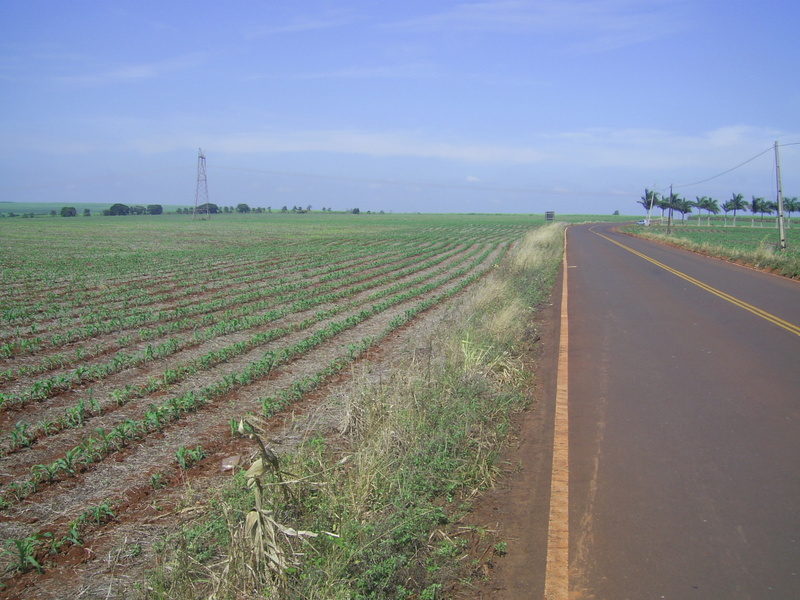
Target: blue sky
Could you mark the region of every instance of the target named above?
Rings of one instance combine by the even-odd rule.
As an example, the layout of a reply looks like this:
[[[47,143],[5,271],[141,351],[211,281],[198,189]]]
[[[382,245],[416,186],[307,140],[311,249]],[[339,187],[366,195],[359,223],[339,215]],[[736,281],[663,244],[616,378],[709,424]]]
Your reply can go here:
[[[261,1],[3,1],[0,9],[0,200],[193,205],[199,147],[206,153],[210,201],[221,205],[304,206],[402,212],[478,212],[643,213],[636,202],[646,187],[666,190],[671,182],[683,197],[710,195],[724,202],[733,192],[775,199],[774,153],[769,152],[731,172],[698,185],[685,185],[712,178],[780,142],[784,195],[800,195],[800,145],[800,96],[798,73],[800,6],[794,1],[582,0],[452,2],[407,0],[401,3],[345,0],[291,2]]]

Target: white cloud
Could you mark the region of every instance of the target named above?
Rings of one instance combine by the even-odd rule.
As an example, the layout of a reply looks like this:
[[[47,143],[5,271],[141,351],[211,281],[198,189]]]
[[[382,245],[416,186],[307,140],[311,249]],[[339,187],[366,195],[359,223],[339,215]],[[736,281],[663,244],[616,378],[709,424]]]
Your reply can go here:
[[[543,137],[542,142],[548,152],[557,162],[582,163],[596,167],[628,167],[644,169],[671,169],[676,170],[701,167],[712,169],[721,169],[733,167],[772,145],[775,140],[788,139],[797,136],[790,133],[777,131],[773,129],[747,126],[728,126],[694,135],[662,130],[636,129],[622,129],[618,130],[599,128],[552,134]]]
[[[349,25],[360,20],[348,12],[342,11],[331,11],[331,12],[319,15],[303,15],[292,19],[287,23],[267,26],[254,29],[245,34],[245,38],[256,38],[270,35],[281,34],[287,34],[336,28]]]
[[[101,85],[120,82],[143,80],[155,78],[189,68],[193,68],[200,63],[199,55],[189,55],[163,61],[126,65],[122,65],[116,68],[100,72],[57,77],[57,81],[67,84],[80,85]]]
[[[682,0],[508,0],[497,2],[476,2],[459,4],[448,10],[396,23],[390,27],[424,33],[445,32],[487,32],[511,34],[557,34],[567,46],[584,51],[598,51],[629,45],[667,36],[682,28],[687,21],[682,14],[686,2]]]
[[[393,78],[410,79],[431,78],[437,75],[437,68],[432,63],[411,63],[407,64],[365,67],[352,67],[314,73],[296,75],[295,79],[358,79]]]
[[[139,140],[135,145],[143,152],[162,152],[185,146],[193,147],[198,136],[205,140],[204,145],[218,152],[234,154],[308,152],[320,152],[354,154],[385,157],[394,156],[433,158],[470,162],[521,164],[541,161],[546,156],[532,147],[500,145],[475,142],[448,142],[429,139],[420,134],[404,132],[368,132],[349,130],[327,130],[321,131],[278,132],[247,132],[230,135],[199,135],[155,136]]]

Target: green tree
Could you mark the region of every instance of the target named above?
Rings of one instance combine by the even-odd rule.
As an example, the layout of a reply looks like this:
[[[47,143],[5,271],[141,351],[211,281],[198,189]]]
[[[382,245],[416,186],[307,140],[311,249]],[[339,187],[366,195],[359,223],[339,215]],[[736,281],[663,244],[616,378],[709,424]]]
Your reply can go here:
[[[763,212],[765,208],[765,202],[764,198],[752,196],[752,199],[748,206],[749,209],[752,214],[751,223],[751,227],[754,227],[754,220],[755,214],[760,213],[762,214],[762,227],[763,225]]]
[[[800,212],[800,201],[796,196],[791,198],[784,198],[784,212],[789,214],[788,221],[789,226],[791,226],[791,216],[793,212]]]
[[[74,207],[68,206],[66,206],[61,209],[60,214],[63,217],[76,217],[77,215],[77,211]]]
[[[712,214],[717,215],[720,211],[720,207],[718,201],[712,198],[708,197],[703,207],[703,209],[707,211],[707,226],[710,226],[710,215]]]
[[[674,200],[673,205],[674,209],[681,213],[682,217],[682,222],[684,222],[684,218],[686,214],[691,213],[692,209],[695,205],[693,202],[683,198],[678,197]]]
[[[83,212],[83,216],[86,217],[90,217],[91,215],[91,209],[87,208],[85,208]]]
[[[197,207],[197,213],[200,214],[219,214],[219,208],[216,204],[210,203],[206,203]]]
[[[249,213],[251,210],[247,203],[241,203],[236,206],[236,212],[246,214],[244,213]]]
[[[765,201],[762,206],[761,215],[761,223],[763,228],[764,216],[766,214],[772,214],[778,212],[778,207],[777,202],[773,201]],[[777,221],[776,224],[777,227]]]
[[[116,203],[111,206],[109,210],[109,215],[114,216],[124,216],[129,215],[131,211],[129,207],[124,204]]]
[[[158,204],[151,204],[146,206],[147,214],[152,215],[159,215],[163,214],[163,209],[162,205]]]
[[[731,203],[730,199],[729,201],[725,201],[721,206],[722,211],[725,213],[725,226],[727,226],[727,216],[728,212],[732,210]]]
[[[662,224],[664,219],[664,211],[669,209],[671,204],[670,202],[670,198],[661,196],[655,199],[655,204],[661,211],[661,218]]]
[[[649,225],[650,219],[650,213],[653,206],[658,206],[659,196],[657,192],[645,188],[645,195],[641,197],[637,203],[641,204],[644,207],[647,214],[647,222]]]
[[[744,198],[742,194],[732,194],[732,197],[730,201],[730,208],[733,212],[733,226],[736,227],[736,216],[738,210],[747,210],[748,205]]]
[[[707,197],[705,196],[700,197],[696,196],[696,200],[691,204],[698,208],[698,217],[697,221],[699,226],[702,213],[702,211],[707,200]]]

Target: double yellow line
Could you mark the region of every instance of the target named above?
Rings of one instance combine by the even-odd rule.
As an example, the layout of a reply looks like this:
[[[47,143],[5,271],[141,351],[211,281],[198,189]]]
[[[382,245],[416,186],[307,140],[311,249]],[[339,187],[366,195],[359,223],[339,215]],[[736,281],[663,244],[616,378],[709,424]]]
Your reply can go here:
[[[667,271],[677,276],[686,281],[695,285],[708,292],[776,325],[796,335],[800,336],[800,327],[770,313],[719,290],[700,281],[625,245],[602,234],[592,230],[593,233]]]

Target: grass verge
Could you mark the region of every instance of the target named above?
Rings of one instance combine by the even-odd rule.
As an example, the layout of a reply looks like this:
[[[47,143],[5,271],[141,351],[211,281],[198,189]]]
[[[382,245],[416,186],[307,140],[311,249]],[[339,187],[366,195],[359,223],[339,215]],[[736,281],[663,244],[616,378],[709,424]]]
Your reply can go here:
[[[637,226],[623,226],[622,230],[640,237],[673,244],[703,254],[771,271],[787,277],[796,279],[800,278],[800,229],[786,229],[787,249],[783,250],[779,249],[779,236],[776,229],[743,227],[695,228],[676,226],[673,234],[667,236],[665,228],[658,226],[647,227]]]
[[[561,261],[563,226],[558,224],[534,229],[509,252],[494,270],[449,307],[447,315],[425,341],[416,340],[415,347],[389,372],[371,374],[366,364],[356,377],[357,383],[340,404],[336,435],[312,434],[293,451],[277,457],[262,443],[257,423],[243,421],[239,432],[252,438],[257,457],[248,471],[238,473],[224,489],[216,490],[197,518],[165,539],[160,561],[140,590],[145,598],[280,598],[433,599],[443,597],[449,584],[464,573],[465,542],[447,528],[469,508],[467,499],[477,490],[492,486],[498,456],[506,438],[512,416],[530,403],[533,374],[524,362],[535,337],[530,330],[536,307],[549,296]]]

